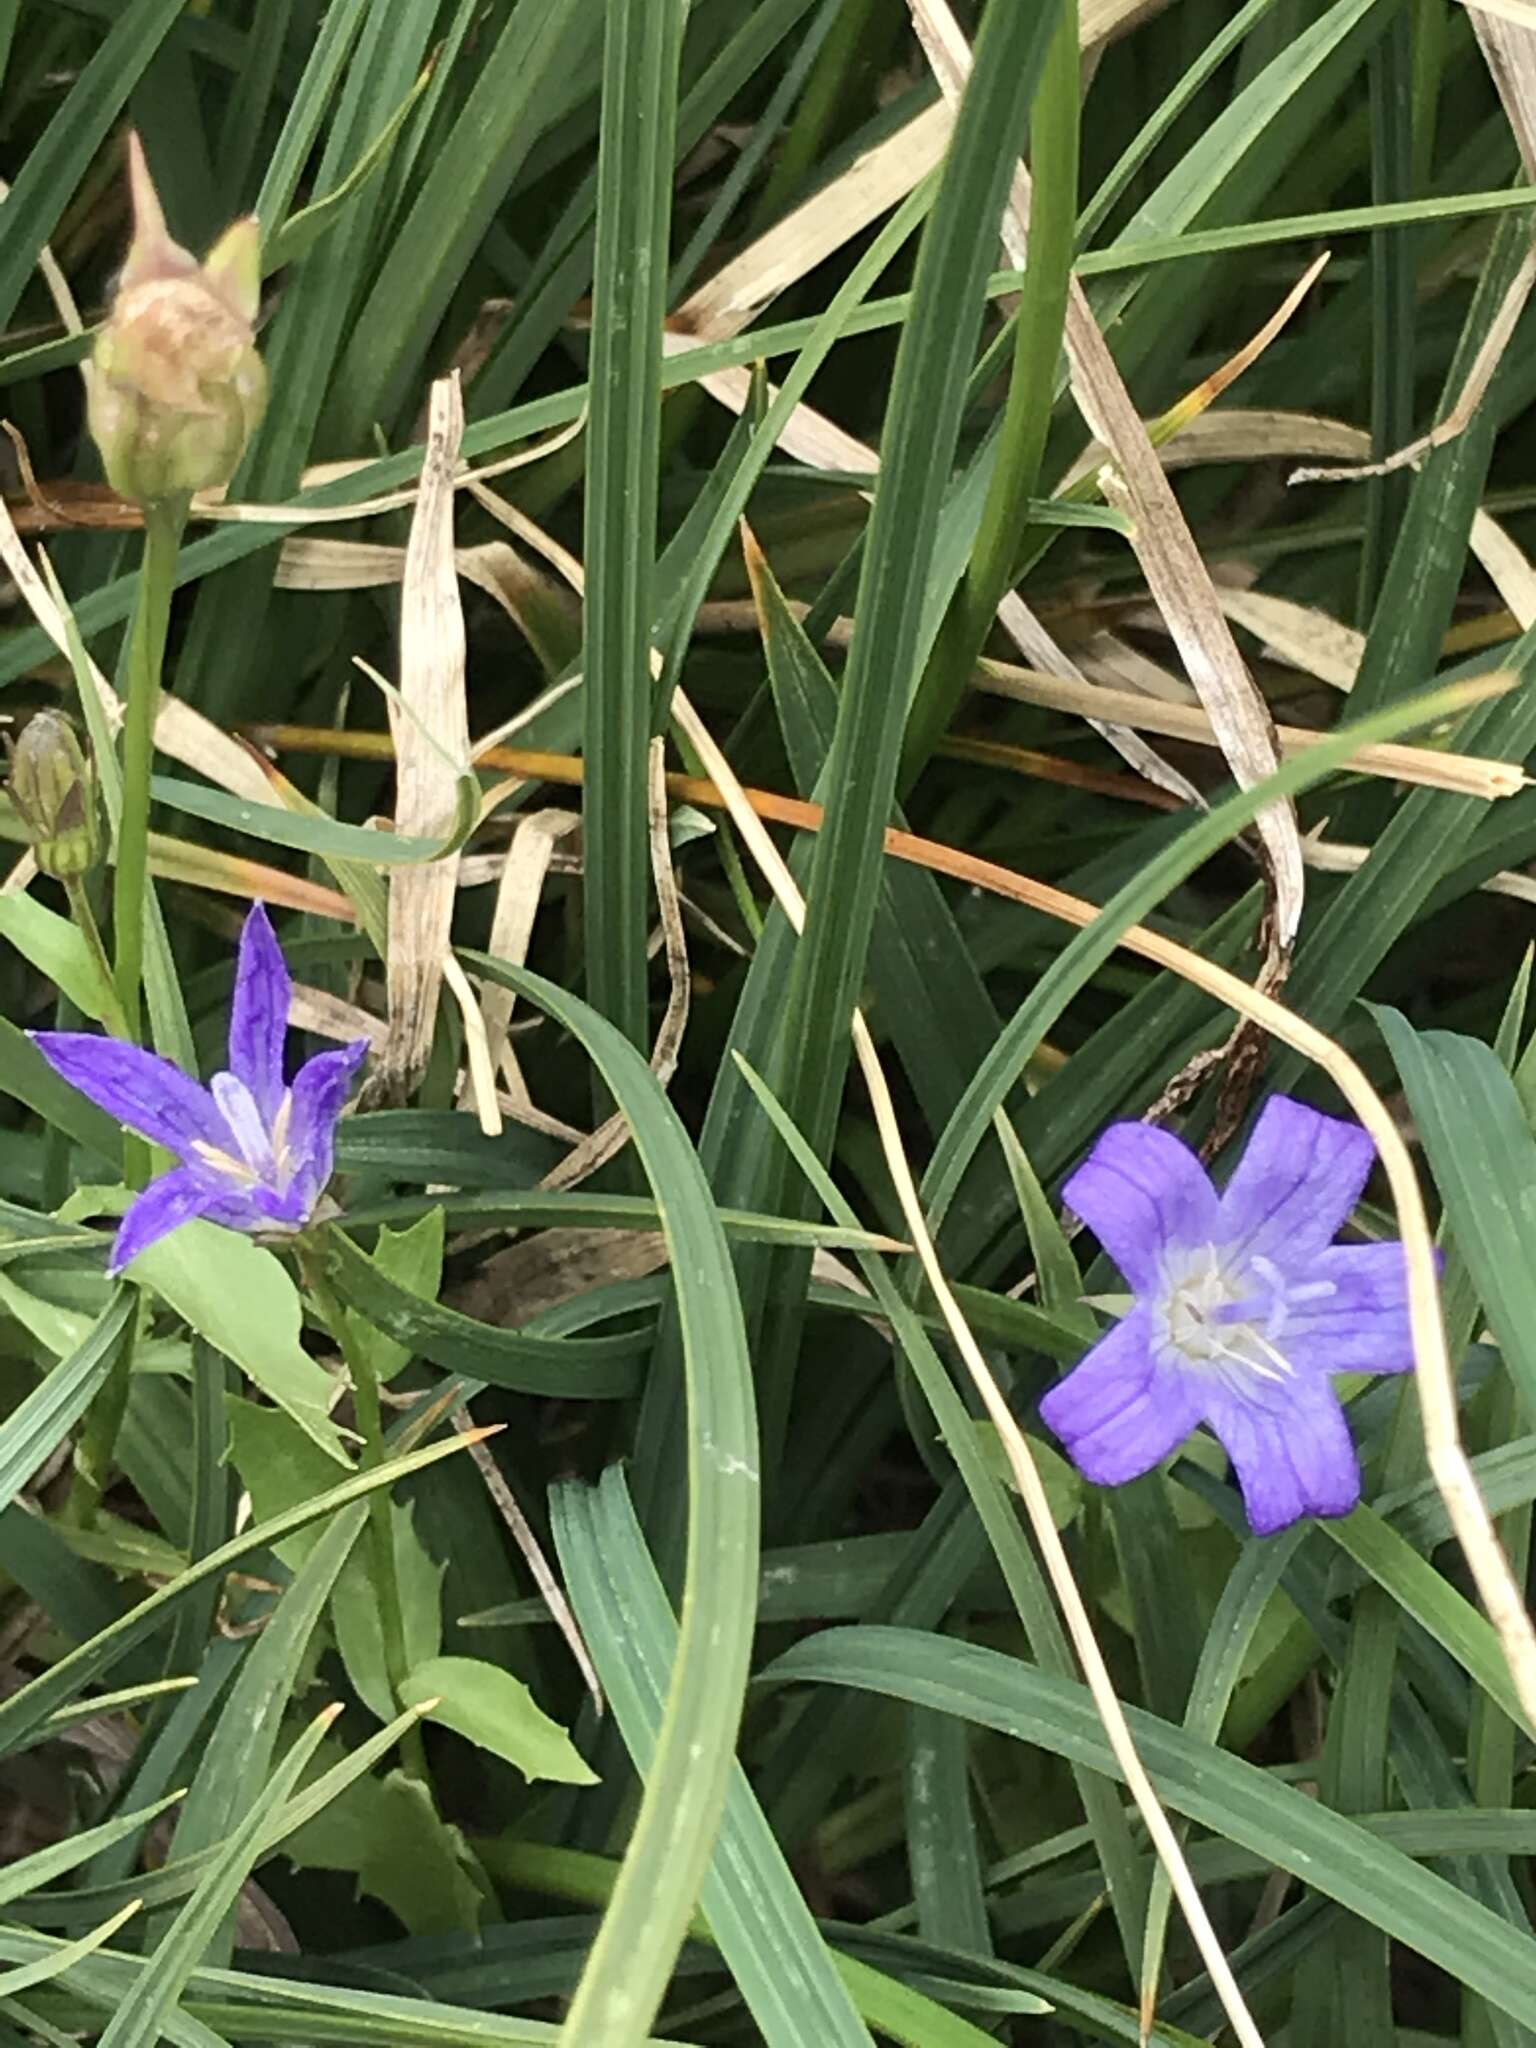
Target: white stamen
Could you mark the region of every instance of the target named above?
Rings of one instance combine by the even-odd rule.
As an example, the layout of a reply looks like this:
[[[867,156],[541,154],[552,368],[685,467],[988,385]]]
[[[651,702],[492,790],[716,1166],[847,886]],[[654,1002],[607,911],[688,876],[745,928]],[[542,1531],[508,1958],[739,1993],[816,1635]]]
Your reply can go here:
[[[1166,1290],[1156,1308],[1160,1343],[1188,1368],[1211,1370],[1240,1387],[1245,1378],[1275,1381],[1291,1378],[1295,1370],[1280,1345],[1289,1313],[1298,1304],[1325,1299],[1336,1291],[1334,1282],[1320,1281],[1292,1285],[1276,1262],[1261,1255],[1224,1257],[1215,1245],[1205,1245],[1172,1253],[1165,1267]]]
[[[261,1177],[243,1161],[203,1140],[194,1140],[188,1148],[189,1152],[220,1175],[244,1186],[255,1185]]]
[[[246,1165],[259,1177],[266,1178],[275,1172],[272,1137],[248,1086],[233,1073],[221,1072],[211,1079],[210,1090]]]

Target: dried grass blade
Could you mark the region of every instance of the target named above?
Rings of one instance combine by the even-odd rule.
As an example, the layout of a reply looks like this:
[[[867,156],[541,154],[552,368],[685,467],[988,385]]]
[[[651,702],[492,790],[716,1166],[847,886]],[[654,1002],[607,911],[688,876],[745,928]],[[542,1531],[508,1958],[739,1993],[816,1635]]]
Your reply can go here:
[[[1352,688],[1363,653],[1364,635],[1316,607],[1256,591],[1239,590],[1216,585],[1218,599],[1229,620],[1249,630],[1264,643],[1265,649],[1293,667],[1345,692]]]
[[[862,1009],[855,1009],[852,1022],[854,1049],[874,1107],[883,1151],[897,1191],[908,1233],[946,1322],[1001,1439],[1106,1734],[1171,1880],[1224,2006],[1244,2048],[1264,2048],[1191,1877],[1181,1847],[1140,1759],[1061,1540],[1033,1457],[949,1287],[929,1233],[921,1199],[905,1151],[888,1083]],[[675,711],[787,918],[797,933],[803,929],[805,906],[798,887],[705,724],[678,691]]]
[[[1105,498],[1132,519],[1132,543],[1152,595],[1164,617],[1234,775],[1242,788],[1262,780],[1278,766],[1279,754],[1269,708],[1247,671],[1194,539],[1080,285],[1070,284],[1064,336],[1073,394],[1090,432],[1103,442],[1113,461],[1101,477]],[[1305,883],[1294,805],[1284,802],[1265,808],[1254,822],[1266,857],[1270,893],[1265,979],[1273,987],[1283,980],[1304,903]],[[908,0],[918,34],[947,101],[957,101],[969,73],[972,55],[947,0]],[[1018,165],[1002,235],[1011,260],[1022,267],[1027,255],[1029,173]]]
[[[1431,451],[1455,439],[1466,429],[1486,394],[1536,282],[1536,245],[1534,241],[1506,292],[1449,411],[1427,434],[1381,461],[1345,468],[1307,468],[1294,473],[1291,482],[1330,482],[1385,475],[1417,463]],[[1510,0],[1493,0],[1493,4],[1466,7],[1516,141],[1527,177],[1536,179],[1536,9],[1512,5]]]
[[[498,958],[515,965],[525,964],[533,926],[556,844],[579,826],[580,818],[575,812],[551,808],[528,814],[518,821],[499,877],[487,950]],[[500,1069],[508,1057],[510,1028],[515,1000],[514,992],[497,985],[483,990],[480,1007],[492,1069]],[[467,1075],[460,1091],[460,1107],[466,1102],[469,1084]]]
[[[670,318],[669,328],[693,341],[726,339],[748,325],[775,297],[902,200],[941,159],[948,144],[953,119],[942,102],[925,110],[895,133],[857,157],[844,172],[748,246],[688,297]]]
[[[234,795],[262,804],[271,799],[266,777],[247,747],[182,701],[163,693],[156,716],[155,743],[159,750]],[[63,616],[46,583],[27,554],[8,507],[0,499],[0,557],[33,616],[63,655],[69,656]],[[122,701],[97,665],[88,658],[88,671],[110,729],[115,733],[123,718]]]
[[[1203,706],[1175,703],[985,660],[978,681],[983,690],[1065,713],[1111,718],[1197,744],[1220,745],[1219,736]],[[1393,742],[1362,745],[1349,759],[1349,770],[1493,800],[1517,794],[1527,783],[1518,764]],[[1288,755],[1319,743],[1327,735],[1309,728],[1283,726],[1276,729],[1282,752]]]
[[[390,716],[397,766],[396,831],[424,835],[444,832],[455,813],[459,764],[470,757],[465,684],[465,636],[454,551],[454,502],[463,410],[458,378],[452,375],[433,384],[431,420],[402,578],[400,708],[391,699]],[[395,871],[390,878],[387,963],[388,1035],[377,1068],[381,1089],[401,1099],[425,1068],[434,1030],[455,901],[458,855],[454,854],[424,866]]]

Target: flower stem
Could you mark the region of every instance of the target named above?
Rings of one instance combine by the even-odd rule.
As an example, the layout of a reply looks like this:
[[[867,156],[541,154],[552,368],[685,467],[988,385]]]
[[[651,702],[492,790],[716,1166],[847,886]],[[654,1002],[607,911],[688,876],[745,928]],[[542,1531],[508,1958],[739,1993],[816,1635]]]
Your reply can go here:
[[[362,1459],[363,1469],[375,1469],[386,1461],[387,1451],[383,1434],[380,1384],[368,1345],[357,1341],[356,1330],[322,1270],[323,1253],[300,1256],[308,1296],[340,1349],[352,1383],[356,1420],[363,1440]],[[410,1669],[394,1543],[393,1508],[387,1489],[379,1488],[370,1493],[368,1534],[372,1576],[378,1600],[385,1669],[390,1689],[398,1705]],[[429,1783],[424,1744],[419,1726],[413,1725],[401,1739],[402,1762],[411,1774]]]
[[[145,898],[149,889],[148,834],[154,735],[178,546],[187,515],[188,500],[175,497],[146,505],[144,547],[128,663],[127,698],[122,735],[122,802],[114,883],[113,914],[115,952],[114,981],[127,1037],[136,1041],[141,1036]]]
[[[117,1443],[130,1394],[133,1356],[143,1318],[143,1305],[129,1325],[104,1385],[91,1403],[75,1452],[73,1472],[63,1514],[66,1523],[84,1530],[92,1527],[111,1480]],[[102,1019],[111,1035],[125,1039],[130,1035],[114,986],[114,977],[83,876],[69,876],[62,883],[74,921],[85,942],[100,985]],[[130,1186],[143,1179],[132,1171],[136,1154],[148,1150],[130,1133],[125,1132],[125,1163]]]
[[[64,879],[63,886],[73,919],[84,940],[99,981],[102,1000],[102,1020],[111,1036],[127,1039],[131,1034],[116,989],[114,975],[83,877],[73,876]]]

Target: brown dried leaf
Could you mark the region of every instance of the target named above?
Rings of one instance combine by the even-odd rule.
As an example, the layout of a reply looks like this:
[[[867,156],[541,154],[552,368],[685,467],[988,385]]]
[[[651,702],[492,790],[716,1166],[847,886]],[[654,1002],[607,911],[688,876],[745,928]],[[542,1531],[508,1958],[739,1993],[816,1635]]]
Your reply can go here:
[[[397,765],[395,828],[401,834],[425,836],[445,833],[454,814],[459,764],[469,761],[465,677],[466,646],[453,539],[456,472],[464,417],[458,378],[450,375],[433,385],[430,428],[408,544],[402,583],[400,705],[390,702],[390,720]],[[395,868],[390,877],[387,969],[388,1034],[375,1068],[382,1091],[401,1100],[425,1068],[433,1036],[454,907],[458,855],[419,866]]]
[[[1071,714],[1112,719],[1201,745],[1221,744],[1209,714],[1199,705],[1176,703],[985,660],[977,684],[984,691]],[[1362,745],[1348,760],[1350,771],[1492,800],[1517,794],[1527,783],[1519,765],[1496,759],[1390,742]],[[1276,729],[1282,752],[1288,755],[1315,745],[1326,735],[1310,728],[1281,726]]]

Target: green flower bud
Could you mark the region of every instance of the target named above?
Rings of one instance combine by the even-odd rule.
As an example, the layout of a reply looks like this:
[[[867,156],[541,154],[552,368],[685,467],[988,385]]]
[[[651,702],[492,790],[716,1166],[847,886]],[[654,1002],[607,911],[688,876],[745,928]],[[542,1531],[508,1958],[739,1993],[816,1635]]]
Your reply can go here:
[[[69,721],[57,712],[42,709],[31,717],[12,751],[9,781],[10,798],[27,828],[37,866],[42,873],[56,879],[76,878],[93,868],[101,857],[100,825],[94,773]]]
[[[266,373],[253,341],[260,283],[259,223],[251,216],[230,226],[201,264],[170,238],[138,137],[129,135],[129,168],[134,220],[133,237],[112,307],[85,368],[89,423],[112,487],[140,505],[185,495],[228,482],[263,411]]]

